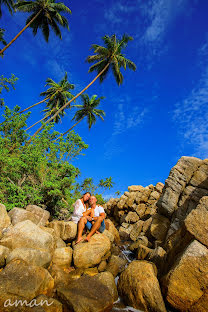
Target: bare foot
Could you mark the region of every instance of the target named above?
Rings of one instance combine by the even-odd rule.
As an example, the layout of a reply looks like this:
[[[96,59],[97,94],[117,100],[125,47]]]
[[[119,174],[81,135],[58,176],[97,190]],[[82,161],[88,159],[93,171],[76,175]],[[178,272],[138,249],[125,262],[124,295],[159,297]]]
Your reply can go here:
[[[90,238],[86,237],[84,240],[87,242],[89,242]]]
[[[75,245],[79,243],[83,240],[83,237],[79,238],[76,242]]]
[[[97,234],[101,233],[97,230],[96,233]]]

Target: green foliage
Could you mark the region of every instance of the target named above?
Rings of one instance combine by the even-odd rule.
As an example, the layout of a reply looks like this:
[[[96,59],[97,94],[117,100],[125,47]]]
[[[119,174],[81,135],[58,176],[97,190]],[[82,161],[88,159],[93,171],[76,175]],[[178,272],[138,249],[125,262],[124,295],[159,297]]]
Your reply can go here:
[[[117,191],[114,193],[118,196],[120,196],[121,192],[119,191]]]
[[[103,189],[108,189],[110,190],[113,186],[113,184],[116,184],[112,181],[112,177],[110,177],[108,178],[104,179],[106,180],[102,179],[100,181],[99,186],[105,188]]]
[[[4,45],[6,45],[7,44],[4,38],[4,35],[5,29],[0,28],[0,42]]]
[[[2,75],[1,77],[0,75],[0,95],[4,89],[5,90],[8,92],[10,91],[9,87],[12,87],[14,89],[16,88],[14,87],[18,79],[14,74],[11,74],[11,78],[7,78]],[[1,97],[0,100],[0,107],[4,106],[4,101]]]
[[[0,128],[0,201],[5,204],[8,210],[14,207],[25,207],[28,203],[46,206],[53,216],[58,217],[60,211],[63,207],[69,209],[74,201],[74,191],[76,188],[75,179],[80,174],[79,169],[69,163],[78,156],[81,152],[88,147],[74,131],[70,132],[67,137],[58,144],[53,143],[53,140],[59,133],[52,130],[54,124],[50,124],[41,134],[36,137],[32,144],[28,145],[26,141],[29,136],[24,129],[28,117],[30,113],[24,114],[17,114],[20,108],[17,106],[12,110],[5,106],[4,121]]]
[[[61,31],[60,30],[59,25],[68,29],[69,29],[68,20],[64,16],[60,14],[62,12],[67,13],[71,13],[71,10],[61,2],[55,2],[55,0],[37,0],[33,1],[18,1],[15,7],[18,11],[33,13],[25,20],[27,25],[40,11],[40,13],[32,23],[30,26],[33,30],[33,34],[36,35],[39,28],[41,29],[44,37],[47,42],[48,42],[50,30],[49,27],[50,26],[56,35],[61,39],[62,39]]]

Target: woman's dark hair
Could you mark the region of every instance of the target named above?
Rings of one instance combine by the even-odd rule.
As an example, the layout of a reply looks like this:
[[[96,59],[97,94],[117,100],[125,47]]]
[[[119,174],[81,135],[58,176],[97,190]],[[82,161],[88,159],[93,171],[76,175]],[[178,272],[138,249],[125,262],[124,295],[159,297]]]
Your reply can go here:
[[[89,207],[89,200],[85,202],[86,207],[88,210]],[[89,194],[90,194],[91,197],[91,193],[89,192],[87,192],[83,194],[82,197],[82,199],[84,195]]]

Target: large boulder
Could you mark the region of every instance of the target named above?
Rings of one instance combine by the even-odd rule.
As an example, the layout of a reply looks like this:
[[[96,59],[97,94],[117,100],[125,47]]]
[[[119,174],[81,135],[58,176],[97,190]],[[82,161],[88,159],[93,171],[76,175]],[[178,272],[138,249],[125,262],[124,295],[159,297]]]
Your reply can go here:
[[[114,301],[116,301],[118,299],[118,295],[117,288],[115,282],[114,276],[109,272],[102,272],[102,273],[95,275],[95,279],[100,282],[107,287]]]
[[[191,179],[194,173],[202,163],[203,161],[197,158],[193,157],[187,157],[183,156],[171,170],[169,176],[166,180],[162,195],[161,196],[157,203],[159,209],[159,213],[166,216],[170,218],[174,212],[178,207],[178,202],[181,194]]]
[[[53,263],[59,265],[66,265],[71,266],[72,258],[72,248],[70,247],[63,247],[59,248],[56,248],[54,251],[53,257],[52,260]]]
[[[118,291],[124,300],[126,304],[143,311],[154,311],[165,312],[166,310],[162,296],[158,280],[156,274],[156,269],[155,265],[146,261],[136,261],[131,262],[125,271],[121,273],[118,283]]]
[[[34,299],[34,307],[28,309],[24,312],[63,312],[63,307],[62,303],[57,300],[53,298],[51,298],[41,294]]]
[[[55,232],[55,235],[65,241],[71,241],[76,237],[77,231],[77,224],[76,224],[72,221],[61,221],[55,220],[51,222],[50,222],[48,226],[51,228],[53,228]]]
[[[19,208],[16,207],[11,210],[10,210],[8,214],[11,219],[12,225],[14,225],[18,223],[26,220],[30,220],[31,221],[37,225],[39,225],[39,218],[35,217],[37,216],[31,212],[26,210],[27,209]]]
[[[57,294],[61,301],[68,305],[69,310],[76,312],[102,312],[107,311],[105,312],[111,311],[113,304],[114,300],[114,296],[112,292],[110,292],[108,287],[103,284],[96,276],[93,277],[85,275],[71,282],[67,287],[57,288]]]
[[[46,269],[40,267],[28,265],[25,261],[15,259],[8,264],[0,273],[0,310],[5,312],[10,311],[14,311],[14,307],[4,307],[5,301],[10,299],[12,303],[16,300],[26,300],[29,302],[38,295],[43,294],[50,296],[53,294],[54,280]]]
[[[150,228],[150,232],[153,237],[157,240],[162,241],[164,241],[165,238],[170,225],[170,223],[169,219],[165,217],[158,214],[155,214],[152,218],[152,222]]]
[[[16,248],[12,251],[10,253],[7,257],[6,262],[7,264],[14,259],[21,259],[31,265],[41,266],[45,268],[47,268],[50,264],[52,257],[51,258],[51,254],[49,251],[34,249],[30,248],[26,248],[22,247],[24,248]]]
[[[110,241],[108,237],[102,234],[94,234],[91,238],[89,242],[82,242],[74,246],[73,258],[75,267],[80,268],[86,268],[93,267],[99,264],[104,257],[110,250],[111,245]]]
[[[208,298],[207,294],[208,286],[208,250],[206,247],[196,240],[195,240],[189,244],[182,254],[180,254],[176,260],[174,265],[165,277],[163,277],[162,282],[167,301],[175,308],[182,311],[206,311],[204,310],[196,310],[192,308],[200,306],[200,300],[204,306],[208,307]]]
[[[11,223],[11,220],[7,213],[6,208],[3,204],[0,203],[0,232],[5,228],[9,227]]]
[[[0,241],[0,245],[2,245],[11,249],[20,248],[24,247],[27,248],[46,250],[52,251],[54,247],[54,241],[52,235],[41,229],[39,227],[29,220],[25,220],[16,224],[11,230],[5,233],[3,237]]]
[[[41,226],[45,226],[48,222],[50,215],[49,211],[46,210],[41,208],[41,207],[34,205],[29,205],[26,207],[26,211],[30,211],[29,212],[33,213],[38,221],[38,225]]]
[[[196,239],[206,246],[208,247],[208,196],[204,196],[200,201],[199,204],[196,209],[192,210],[185,220],[185,226],[188,232],[193,235]]]

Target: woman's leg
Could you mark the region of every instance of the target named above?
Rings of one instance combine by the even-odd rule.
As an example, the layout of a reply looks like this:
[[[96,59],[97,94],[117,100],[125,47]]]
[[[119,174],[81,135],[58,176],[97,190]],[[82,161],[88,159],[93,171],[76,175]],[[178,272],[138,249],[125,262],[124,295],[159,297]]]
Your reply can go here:
[[[80,242],[83,238],[82,239],[82,234],[85,227],[86,222],[87,224],[87,219],[86,217],[82,217],[79,222],[78,225],[78,234],[76,244]]]

